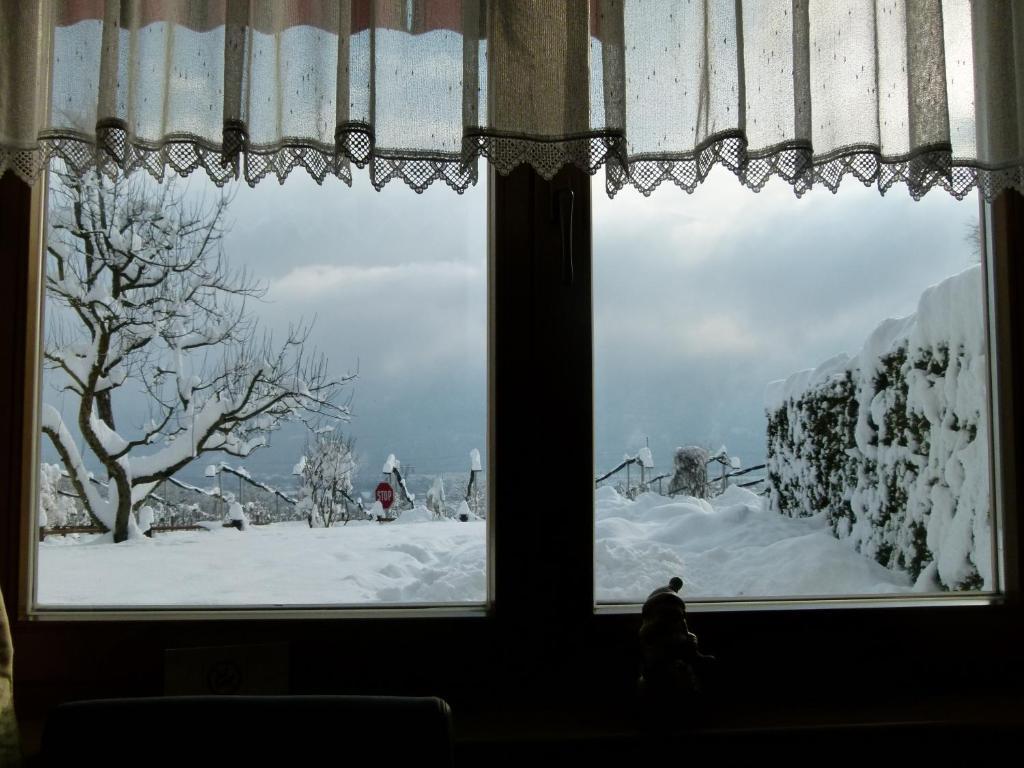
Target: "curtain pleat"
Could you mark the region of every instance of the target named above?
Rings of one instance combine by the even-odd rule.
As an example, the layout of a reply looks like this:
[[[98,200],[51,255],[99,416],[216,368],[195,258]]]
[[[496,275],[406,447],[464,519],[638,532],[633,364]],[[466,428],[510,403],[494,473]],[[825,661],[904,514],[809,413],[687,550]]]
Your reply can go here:
[[[13,697],[13,674],[12,670],[13,650],[7,617],[2,594],[0,594],[0,764],[11,768],[21,764],[21,756],[19,734],[15,713]]]
[[[915,198],[938,186],[961,198],[977,187],[987,197],[1021,184],[1024,148],[1021,132],[1024,0],[564,0],[320,0],[43,0],[38,3],[0,0],[0,166],[31,180],[55,157],[76,170],[98,165],[110,174],[144,169],[155,176],[203,170],[217,185],[240,178],[252,185],[269,176],[283,180],[298,167],[320,182],[331,175],[349,184],[356,169],[366,169],[376,188],[398,179],[419,191],[438,181],[460,191],[477,181],[480,156],[504,173],[525,162],[547,178],[569,163],[593,173],[604,167],[609,195],[629,186],[647,194],[667,181],[691,192],[720,164],[756,191],[774,176],[789,182],[798,195],[818,184],[835,190],[848,175],[884,191],[901,182]]]

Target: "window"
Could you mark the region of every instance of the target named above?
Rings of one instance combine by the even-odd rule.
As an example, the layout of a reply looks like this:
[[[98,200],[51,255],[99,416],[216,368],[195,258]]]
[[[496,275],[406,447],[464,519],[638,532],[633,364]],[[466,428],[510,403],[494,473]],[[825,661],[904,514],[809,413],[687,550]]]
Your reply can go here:
[[[350,188],[321,189],[306,178],[290,179],[287,187],[231,185],[221,193],[206,178],[153,180],[141,173],[113,181],[94,173],[79,177],[58,166],[51,175],[47,208],[36,604],[44,610],[395,604],[482,604],[486,596],[485,217],[483,184],[462,197],[434,188],[422,198],[400,184],[376,192],[361,175]]]
[[[690,198],[680,202],[677,190],[660,190],[647,200],[628,190],[612,200],[595,194],[595,454],[600,480],[596,496],[596,593],[598,601],[641,601],[653,584],[681,575],[691,599],[993,592],[997,588],[990,481],[990,372],[985,310],[986,276],[979,233],[978,199],[931,195],[922,200],[850,187],[837,196],[818,188],[797,199],[787,185],[771,183],[755,197],[718,168]]]
[[[333,614],[305,610],[302,622],[284,622],[297,612],[253,613],[240,610],[183,615],[162,613],[167,623],[89,621],[113,616],[97,611],[75,616],[86,621],[18,623],[21,670],[43,699],[96,693],[161,692],[161,651],[177,645],[286,642],[291,643],[291,691],[428,692],[444,694],[460,711],[538,711],[538,701],[582,714],[603,708],[621,715],[635,684],[636,609],[594,608],[594,481],[597,474],[591,436],[596,391],[592,388],[591,201],[589,178],[568,168],[549,183],[522,167],[507,176],[495,177],[488,191],[488,400],[491,424],[485,453],[487,476],[490,613],[453,616],[425,610],[409,615],[382,611],[366,622],[355,612],[336,622]],[[743,701],[775,712],[780,700],[798,704],[873,696],[880,691],[911,696],[936,683],[935,668],[949,672],[941,680],[959,691],[999,686],[1001,662],[1012,656],[1019,610],[995,596],[966,599],[954,594],[943,606],[856,602],[852,611],[829,610],[840,601],[809,604],[780,601],[771,607],[822,609],[759,611],[744,603],[731,611],[705,612],[693,627],[722,659],[732,690],[762,694]],[[997,202],[988,231],[999,279],[989,288],[1003,299],[991,306],[1000,365],[994,386],[997,491],[1003,541],[997,555],[1010,590],[1017,586],[1014,484],[1012,416],[999,408],[1021,401],[1005,376],[1021,360],[1006,295],[1021,282],[1012,258],[1019,249],[1019,197],[1010,192]],[[26,189],[8,177],[0,211],[12,264],[23,264],[29,220]],[[38,533],[35,516],[8,520],[27,539],[7,530],[7,571],[18,555],[33,551]],[[953,655],[936,637],[961,637],[965,627],[985,653]],[[26,314],[19,303],[28,277],[15,274],[8,308],[15,327]],[[25,357],[18,331],[4,341],[5,356],[16,368]],[[94,667],[52,671],[64,658],[105,660]],[[572,230],[559,214],[568,189],[575,193]],[[19,384],[9,391],[11,402],[25,394]],[[672,205],[685,206],[693,199],[676,196]],[[8,571],[6,584],[25,585]],[[11,414],[12,434],[18,434],[17,414]],[[22,614],[31,603],[20,599]]]
[[[300,164],[317,177],[332,173],[346,178],[351,165],[371,164],[371,179],[378,186],[399,174],[421,192],[435,179],[462,190],[476,175],[467,158],[487,155],[500,169],[508,169],[525,157],[546,171],[570,160],[592,167],[609,160],[609,188],[618,188],[630,181],[647,190],[677,171],[684,186],[703,175],[707,163],[731,164],[747,183],[758,184],[773,171],[793,176],[798,185],[808,182],[806,160],[821,161],[826,184],[846,170],[827,148],[842,145],[844,130],[833,114],[818,113],[824,155],[806,146],[771,143],[773,139],[798,139],[789,135],[797,124],[803,132],[812,93],[834,81],[858,97],[857,119],[878,133],[878,147],[849,162],[876,164],[883,146],[899,144],[912,133],[914,160],[874,169],[883,187],[897,177],[906,180],[915,195],[938,181],[955,191],[966,183],[995,179],[979,160],[969,166],[977,175],[941,175],[954,154],[954,145],[978,148],[962,86],[933,109],[906,115],[880,103],[878,87],[910,86],[916,95],[920,72],[928,71],[937,82],[962,76],[971,64],[957,54],[973,49],[966,37],[942,37],[943,27],[933,15],[919,15],[950,61],[950,71],[936,74],[915,46],[905,50],[914,72],[902,66],[902,49],[889,56],[889,36],[906,36],[907,26],[897,18],[878,25],[877,30],[858,18],[858,33],[871,43],[854,49],[841,39],[841,23],[827,12],[793,14],[739,9],[716,11],[690,9],[677,15],[671,8],[657,20],[656,49],[625,52],[624,41],[641,33],[649,21],[637,8],[597,11],[591,21],[584,7],[555,15],[545,29],[564,29],[571,35],[554,51],[565,56],[549,68],[572,70],[572,78],[538,72],[548,87],[537,94],[549,103],[525,109],[495,83],[514,80],[522,60],[507,59],[501,49],[488,69],[492,47],[535,51],[545,44],[540,35],[518,42],[503,36],[538,21],[526,11],[495,10],[493,19],[482,19],[478,8],[418,16],[412,8],[398,20],[295,8],[295,13],[222,17],[199,13],[138,18],[131,11],[100,17],[87,9],[66,9],[41,23],[52,33],[51,67],[45,74],[64,87],[78,61],[90,58],[88,87],[67,88],[66,100],[45,115],[32,139],[45,143],[25,162],[48,160],[50,152],[61,153],[68,163],[86,165],[86,158],[53,143],[90,115],[104,113],[94,127],[102,157],[125,166],[173,167],[188,171],[200,166],[218,181],[239,175],[256,182],[270,171],[282,176]],[[328,431],[324,420],[347,414],[331,400],[336,390],[351,389],[343,374],[307,357],[306,330],[286,331],[281,348],[249,345],[224,353],[205,353],[202,365],[212,365],[213,380],[195,373],[197,351],[236,341],[235,331],[248,333],[254,316],[223,304],[232,295],[237,305],[263,290],[242,280],[226,286],[217,271],[198,279],[213,281],[198,294],[190,290],[190,267],[171,269],[186,303],[201,295],[198,311],[183,309],[164,295],[144,299],[130,310],[146,315],[151,330],[126,333],[113,357],[144,352],[158,336],[167,361],[143,357],[144,362],[92,367],[95,358],[111,353],[90,349],[84,338],[97,332],[90,312],[108,313],[117,323],[124,308],[103,289],[95,291],[90,277],[63,272],[79,241],[99,233],[115,254],[149,249],[176,226],[155,208],[175,207],[171,197],[149,210],[139,207],[146,231],[142,235],[116,219],[88,232],[72,231],[68,243],[48,235],[48,285],[55,297],[66,291],[51,326],[56,331],[46,357],[53,375],[51,400],[71,394],[90,402],[69,430],[63,404],[43,402],[41,425],[62,467],[50,460],[38,482],[46,496],[46,530],[83,514],[72,498],[88,508],[83,519],[92,525],[63,527],[56,534],[89,535],[83,528],[109,529],[117,542],[136,536],[142,529],[153,534],[177,527],[207,527],[219,515],[229,528],[283,516],[277,508],[283,502],[297,523],[330,526],[337,515],[354,530],[369,520],[389,519],[383,503],[353,495],[353,465],[359,449]],[[590,432],[592,393],[589,194],[577,189],[579,179],[569,170],[551,184],[536,184],[523,177],[494,192],[491,214],[491,370],[522,366],[519,374],[498,377],[491,390],[491,403],[514,419],[494,427],[505,455],[518,450],[524,457],[538,454],[538,446]],[[859,410],[839,414],[849,440],[816,448],[837,465],[826,482],[843,486],[820,491],[822,468],[807,465],[797,431],[811,429],[816,399],[833,393],[783,386],[784,397],[769,403],[765,480],[770,485],[770,508],[798,517],[808,510],[822,515],[837,538],[849,538],[871,558],[907,570],[916,585],[975,589],[994,585],[982,543],[988,536],[981,469],[970,474],[978,499],[967,522],[957,520],[960,563],[946,567],[936,560],[937,574],[927,575],[928,557],[920,553],[923,538],[944,538],[921,518],[898,530],[895,544],[886,529],[879,541],[868,529],[876,522],[884,530],[896,512],[933,493],[940,474],[947,485],[962,485],[946,475],[956,470],[922,472],[912,456],[892,457],[893,467],[873,457],[872,441],[890,440],[897,431],[920,447],[927,440],[920,410],[894,411],[891,420],[916,419],[911,425],[877,423],[891,414],[866,400],[874,389],[909,398],[904,389],[884,386],[863,368],[845,371],[850,381],[861,375],[868,383],[852,396]],[[574,509],[588,497],[593,482],[592,459],[571,459],[577,447],[590,456],[593,445],[543,448],[543,463],[560,484],[535,483],[540,493],[488,494],[503,507],[506,521],[515,509],[527,507],[529,512],[517,513],[524,522],[541,514],[532,510],[566,505],[564,513],[549,513],[532,535],[539,543],[527,546],[525,532],[532,523],[512,522],[511,534],[491,525],[492,541],[516,543],[513,552],[536,551],[540,562],[561,558],[582,583],[592,581],[590,568],[583,567],[582,526]],[[276,434],[284,416],[305,415],[310,433],[293,468],[298,481],[290,495],[250,469],[221,462],[203,465],[204,451],[223,450],[236,459],[268,455],[266,435]],[[416,512],[416,499],[429,496],[433,507],[422,514],[445,517],[444,479],[434,478],[420,492],[411,488],[410,456],[386,451],[368,462],[381,465],[392,480],[381,492],[385,499],[395,497]],[[302,267],[282,277],[281,297],[300,288],[312,294],[328,287],[337,278],[338,270]],[[555,111],[561,97],[587,80],[582,101],[565,110],[563,129],[586,126],[589,130],[558,133],[550,125],[536,125],[534,112]],[[161,142],[164,118],[173,113],[192,117],[180,144],[158,154],[145,137],[155,130]],[[140,405],[126,419],[135,425],[129,438],[115,424],[109,393],[126,387]],[[696,126],[693,137],[660,135],[656,108],[659,93],[673,93],[670,122]],[[951,351],[933,350],[933,360],[913,357],[917,353],[908,347],[909,374],[892,358],[892,376],[906,377],[951,362]],[[981,405],[969,414],[954,413],[951,430],[968,435],[968,442],[985,445]],[[743,112],[763,109],[774,121],[751,129],[752,147],[742,128],[716,130],[736,124],[733,99]],[[613,589],[618,599],[638,600],[645,592],[640,583],[667,575],[664,569],[625,568],[642,575],[636,584]],[[629,472],[638,461],[644,486],[649,465],[647,446],[626,445],[633,458],[623,463],[627,473],[625,496],[633,496]],[[736,454],[711,448],[708,457],[730,473],[759,465]],[[331,500],[324,501],[318,487],[316,459],[333,456]],[[384,67],[376,78],[378,61],[431,58],[451,69]],[[514,396],[537,385],[525,371],[540,372],[545,396],[520,411]],[[929,150],[918,140],[924,128],[950,132],[950,150]],[[68,558],[69,548],[43,540],[39,565]],[[914,470],[920,487],[912,491],[901,482],[882,488],[890,471]],[[701,318],[682,331],[704,339],[723,329]],[[156,265],[129,266],[137,272],[114,280],[142,281],[148,290],[160,291],[146,283]],[[509,465],[521,488],[539,472],[520,461]],[[374,133],[377,101],[406,110],[382,120],[379,134]],[[465,482],[468,511],[453,510],[468,521],[479,515],[468,504],[484,482]],[[710,588],[709,596],[750,596],[750,587]],[[375,593],[384,602],[404,602],[404,588],[385,588]],[[95,478],[82,446],[98,457],[109,479]],[[484,464],[471,449],[464,458],[471,480]],[[108,484],[106,505],[117,510],[101,513],[102,500],[89,501],[97,494],[96,481]],[[150,54],[167,57],[162,80],[158,67],[139,64]],[[709,99],[703,81],[710,69],[722,68]],[[528,128],[525,143],[502,126],[522,122]],[[152,85],[163,89],[160,106],[149,103],[144,91]],[[545,158],[531,136],[553,136]],[[844,50],[862,66],[843,69],[837,62]],[[773,38],[786,38],[777,73]],[[656,145],[667,151],[649,159],[636,149]],[[183,494],[195,494],[197,508],[181,512]],[[808,35],[833,41],[825,51],[803,39]],[[695,429],[697,442],[713,440],[715,430]],[[202,479],[171,477],[202,466]],[[166,443],[153,453],[132,458],[129,453]],[[625,105],[624,88],[634,88],[636,105]],[[511,307],[529,308],[525,322],[516,318]],[[765,146],[788,148],[765,160]],[[754,69],[761,59],[771,60],[772,72]],[[253,100],[253,88],[265,86],[266,99]],[[64,122],[56,134],[44,130],[53,120]],[[546,550],[568,547],[574,554],[563,557]],[[859,465],[847,454],[856,447],[864,460]],[[768,97],[778,91],[787,97],[781,106]],[[582,470],[587,463],[587,496],[582,493]],[[968,9],[958,7],[956,20],[967,22]],[[528,253],[518,264],[510,256],[517,249]],[[646,73],[649,60],[667,64]],[[746,66],[754,85],[746,96]],[[64,137],[81,150],[81,136]],[[853,498],[857,494],[879,496],[872,502]],[[667,44],[674,34],[678,45],[672,53]],[[224,489],[225,475],[239,490]],[[756,400],[747,389],[746,409]],[[753,22],[741,41],[743,22]],[[862,436],[861,425],[879,434]],[[280,429],[279,441],[295,437]],[[868,51],[884,53],[872,63]],[[857,73],[875,66],[873,77]],[[438,580],[429,574],[420,581],[433,584]],[[573,193],[580,204],[571,216]],[[392,561],[380,566],[395,575]],[[100,91],[99,104],[92,104],[94,90]],[[604,425],[599,426],[598,441],[604,441]],[[870,461],[886,468],[864,469]],[[946,506],[960,504],[958,499],[942,501]],[[682,562],[665,556],[667,566]],[[217,421],[211,434],[206,419]],[[657,447],[660,456],[673,449]]]
[[[484,376],[483,189],[447,206],[448,223],[462,210],[463,228],[444,227],[426,249],[410,234],[431,228],[437,215],[404,188],[373,192],[357,177],[351,217],[326,218],[316,210],[323,191],[302,180],[287,189],[239,187],[220,197],[205,182],[157,184],[137,174],[127,184],[84,187],[60,171],[52,175],[49,203],[36,604],[41,609],[482,604],[487,594]],[[781,184],[756,197],[721,173],[689,199],[668,190],[631,207],[629,192],[595,201],[595,595],[598,602],[639,603],[655,585],[683,573],[690,599],[778,598],[995,591],[988,438],[988,370],[976,204],[936,197],[900,205],[869,190],[837,197],[815,190],[799,201]],[[513,461],[510,511],[556,499],[530,544],[494,526],[492,546],[529,547],[561,576],[582,583],[591,576],[574,548],[582,529],[568,512],[584,502],[564,479],[574,462],[560,443],[590,419],[579,373],[591,365],[578,324],[588,313],[587,253],[573,276],[548,257],[493,266],[497,370],[516,368],[514,390],[535,387],[533,370],[547,371],[541,399],[524,414],[498,393],[526,462]],[[75,206],[98,218],[112,208],[110,230],[94,248],[118,258],[169,235],[145,217],[168,210],[175,232],[214,233],[207,293],[186,313],[175,307],[145,321],[161,334],[154,350],[125,335],[111,343],[141,348],[97,372],[92,417],[79,414],[95,309],[82,318],[82,297],[110,284],[105,272],[87,285],[82,221],[72,221]],[[245,387],[234,380],[213,398],[206,385],[243,372],[254,356],[273,361],[313,397],[277,386],[266,397],[292,397],[286,412],[250,410],[248,419],[202,437],[193,425],[204,404]],[[912,314],[925,287],[959,272],[965,307],[923,307],[934,320],[952,316],[977,332],[910,353],[911,326],[904,321],[869,368],[858,356],[838,361],[833,351],[873,345],[888,316]],[[120,453],[137,469],[166,454],[178,467],[138,484],[124,535],[134,547],[103,543],[119,534],[82,500],[83,492],[102,502],[109,486],[90,439],[118,465]],[[703,489],[678,488],[676,447],[701,448]],[[565,248],[553,213],[545,228],[515,226],[535,252]],[[515,304],[536,301],[532,331],[499,298],[508,293]],[[538,450],[551,462],[555,484],[536,483]],[[943,391],[935,414],[921,398],[922,388]],[[377,217],[381,236],[345,228]],[[397,503],[385,510],[374,496],[381,481]],[[146,301],[171,304],[160,288],[145,288]],[[928,516],[947,499],[945,529]],[[753,240],[774,240],[763,259],[751,247]],[[569,180],[529,194],[559,196]],[[327,257],[340,243],[349,249],[339,265]],[[194,376],[197,407],[180,388]],[[119,430],[97,423],[105,406]],[[213,337],[190,340],[208,326],[219,330]],[[235,270],[232,254],[245,254],[243,271]],[[801,372],[825,360],[810,381]],[[75,423],[88,417],[89,439]],[[535,347],[516,350],[533,333]]]

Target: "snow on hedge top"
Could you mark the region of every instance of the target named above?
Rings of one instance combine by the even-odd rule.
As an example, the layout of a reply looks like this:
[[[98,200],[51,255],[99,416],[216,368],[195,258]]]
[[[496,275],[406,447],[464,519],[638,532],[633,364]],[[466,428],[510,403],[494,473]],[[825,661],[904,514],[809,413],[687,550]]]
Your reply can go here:
[[[780,408],[788,400],[793,399],[803,392],[835,376],[843,374],[848,368],[852,358],[844,354],[839,354],[821,364],[818,368],[799,371],[786,378],[770,382],[766,387],[764,403],[766,410],[774,411]]]
[[[776,411],[789,400],[798,398],[802,393],[851,370],[874,370],[879,358],[891,350],[897,342],[907,340],[909,349],[925,349],[948,344],[950,348],[962,348],[969,354],[985,354],[984,318],[978,308],[981,297],[981,278],[980,265],[975,265],[930,287],[922,294],[915,313],[904,318],[886,319],[871,333],[859,353],[853,357],[843,354],[830,358],[816,368],[797,372],[784,379],[771,382],[766,386],[764,404],[767,411]]]

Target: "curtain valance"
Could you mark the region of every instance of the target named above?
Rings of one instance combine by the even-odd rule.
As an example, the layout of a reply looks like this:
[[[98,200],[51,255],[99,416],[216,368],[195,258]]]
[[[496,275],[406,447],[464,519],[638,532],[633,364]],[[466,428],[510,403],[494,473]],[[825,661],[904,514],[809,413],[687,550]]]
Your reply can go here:
[[[646,194],[667,180],[691,191],[720,163],[757,190],[773,175],[787,180],[798,194],[819,183],[834,190],[847,173],[883,191],[904,181],[915,198],[938,186],[961,198],[977,186],[987,198],[1009,186],[1024,189],[1024,142],[1019,115],[1024,106],[1024,0],[532,0],[210,0],[0,0],[0,166],[31,180],[55,157],[80,170],[96,163],[109,172],[189,173],[201,167],[218,185],[239,177],[253,185],[270,174],[281,180],[299,166],[320,182],[329,174],[350,182],[353,166],[367,169],[376,188],[398,178],[420,191],[439,179],[460,192],[477,181],[477,158],[486,157],[502,174],[525,162],[548,178],[570,162],[592,173],[604,166],[609,194],[631,185]]]

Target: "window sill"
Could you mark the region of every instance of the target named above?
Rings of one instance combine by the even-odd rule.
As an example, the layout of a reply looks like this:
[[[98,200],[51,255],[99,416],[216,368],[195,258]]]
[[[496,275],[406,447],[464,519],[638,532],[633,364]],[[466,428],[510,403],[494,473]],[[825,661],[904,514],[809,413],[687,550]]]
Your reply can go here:
[[[24,621],[46,623],[55,622],[160,621],[174,622],[209,621],[268,621],[374,619],[437,619],[482,618],[489,614],[485,605],[428,605],[420,607],[404,604],[392,606],[346,607],[327,608],[320,606],[292,606],[249,608],[219,606],[206,609],[194,609],[146,607],[131,610],[101,607],[84,607],[80,609],[38,609],[24,616]]]
[[[1005,596],[995,593],[974,593],[976,594],[905,595],[830,597],[745,599],[741,598],[711,600],[687,599],[687,609],[689,613],[733,613],[820,610],[860,610],[906,608],[971,607],[1001,605],[1005,603]],[[642,608],[642,604],[604,603],[595,606],[595,615],[638,615]]]

